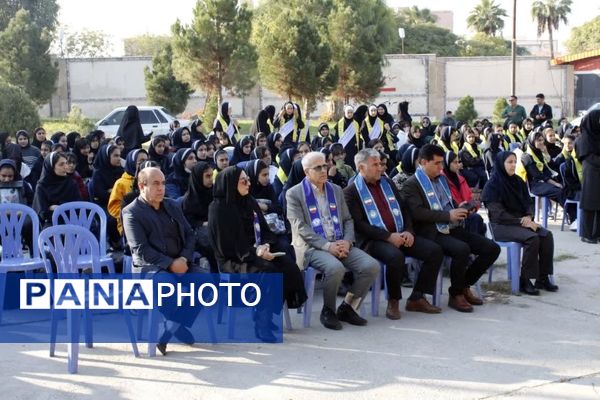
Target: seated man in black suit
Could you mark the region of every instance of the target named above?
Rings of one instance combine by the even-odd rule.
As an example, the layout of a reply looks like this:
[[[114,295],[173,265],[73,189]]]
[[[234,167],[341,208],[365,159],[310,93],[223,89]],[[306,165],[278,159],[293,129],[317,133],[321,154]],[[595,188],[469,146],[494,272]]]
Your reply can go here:
[[[385,317],[393,320],[400,319],[399,302],[401,298],[401,288],[402,276],[405,270],[405,256],[415,257],[423,262],[412,293],[406,303],[406,310],[430,313],[440,313],[441,309],[430,304],[424,297],[424,293],[433,294],[439,269],[443,259],[443,252],[441,247],[430,240],[415,236],[410,215],[407,207],[402,207],[399,194],[393,182],[387,177],[382,175],[385,170],[381,163],[380,153],[373,149],[365,149],[358,152],[354,159],[358,172],[354,181],[343,190],[351,215],[353,215],[357,237],[357,244],[370,255],[386,264],[386,280],[389,298]]]
[[[122,211],[124,232],[133,257],[134,271],[151,276],[153,280],[158,280],[176,285],[178,280],[177,276],[192,270],[191,263],[195,244],[194,233],[175,200],[165,198],[165,177],[159,168],[151,167],[140,171],[138,177],[139,196]],[[183,343],[194,343],[193,335],[185,328],[192,325],[198,313],[198,307],[177,307],[176,295],[163,299],[163,305],[160,310],[167,320],[164,331],[158,341],[157,347],[161,353],[166,354],[166,345],[173,334]]]
[[[467,232],[462,225],[463,221],[468,215],[469,210],[465,208],[456,208],[453,202],[446,178],[441,174],[445,152],[440,148],[429,144],[421,148],[419,154],[419,167],[414,175],[409,178],[402,187],[401,194],[403,202],[408,205],[415,227],[416,234],[432,240],[441,246],[445,255],[452,259],[450,270],[451,284],[449,291],[450,296],[448,305],[458,311],[465,312],[473,312],[473,305],[480,305],[484,302],[470,291],[470,286],[475,284],[497,258],[500,252],[500,247],[494,242],[482,236]],[[478,256],[469,264],[472,253]]]

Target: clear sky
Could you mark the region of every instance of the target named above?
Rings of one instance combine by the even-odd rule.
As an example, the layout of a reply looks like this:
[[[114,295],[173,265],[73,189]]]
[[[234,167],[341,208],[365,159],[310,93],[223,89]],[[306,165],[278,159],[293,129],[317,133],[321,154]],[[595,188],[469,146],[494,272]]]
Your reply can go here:
[[[185,23],[190,22],[193,8],[197,0],[104,0],[100,1],[82,0],[57,0],[60,6],[59,21],[60,25],[69,27],[71,31],[86,29],[103,31],[110,35],[115,43],[112,53],[117,56],[122,54],[121,39],[140,34],[169,34],[172,23],[178,18]],[[471,34],[466,25],[466,17],[480,0],[386,0],[390,7],[407,7],[416,5],[420,8],[428,8],[432,10],[450,10],[454,12],[454,32],[460,35]],[[574,0],[568,26],[561,25],[556,38],[559,42],[559,50],[564,48],[563,43],[569,36],[571,28],[592,19],[600,13],[600,8],[595,1]],[[536,25],[532,20],[530,11],[533,0],[517,0],[517,39],[526,40],[536,40]],[[512,34],[512,0],[495,0],[510,14],[505,22],[504,35],[507,39]],[[547,33],[543,38],[547,39]]]

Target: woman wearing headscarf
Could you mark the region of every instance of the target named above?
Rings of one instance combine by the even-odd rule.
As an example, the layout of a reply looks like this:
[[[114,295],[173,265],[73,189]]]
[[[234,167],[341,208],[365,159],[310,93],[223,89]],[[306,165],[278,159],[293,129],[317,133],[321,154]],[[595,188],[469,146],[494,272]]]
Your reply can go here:
[[[344,115],[338,122],[335,127],[335,136],[337,143],[341,144],[344,149],[345,153],[344,163],[354,169],[354,157],[359,150],[363,148],[364,144],[360,131],[360,126],[365,116],[357,115],[363,112],[357,109],[360,113],[356,113],[353,107],[349,105],[344,107]]]
[[[231,117],[232,108],[228,102],[223,102],[215,119],[213,125],[213,130],[217,136],[221,140],[226,136],[230,144],[233,145],[237,142],[237,137],[239,134],[239,128],[236,123]]]
[[[493,173],[483,190],[482,199],[486,206],[495,240],[507,242],[519,242],[523,247],[522,265],[520,277],[520,291],[530,295],[539,295],[539,289],[544,289],[548,291],[555,291],[559,288],[550,281],[549,276],[553,274],[553,265],[554,243],[552,233],[533,221],[533,203],[526,184],[516,173],[517,156],[513,153],[504,151],[497,155]],[[536,279],[535,286],[531,283],[531,279]]]
[[[199,140],[206,141],[206,137],[203,131],[202,126],[203,122],[200,118],[196,118],[192,123],[189,130],[191,135],[191,141],[193,142],[197,140]]]
[[[175,200],[182,196],[187,191],[189,183],[189,176],[193,167],[197,161],[195,154],[191,148],[182,148],[177,151],[173,157],[172,163],[173,165],[173,172],[166,177],[166,196]]]
[[[94,130],[89,133],[86,137],[90,145],[90,151],[95,154],[97,154],[99,148],[104,134],[102,131],[98,130]],[[116,135],[119,136],[121,135]]]
[[[410,147],[413,146],[419,149],[425,144],[427,143],[423,137],[422,130],[416,126],[409,129],[407,136],[407,142],[402,145],[397,151],[396,158],[401,158],[406,150]]]
[[[244,169],[250,180],[250,193],[257,201],[260,208],[263,213],[275,213],[281,216],[283,215],[283,208],[279,202],[272,185],[269,180],[269,166],[260,159],[254,159],[245,164]]]
[[[577,158],[582,164],[583,169],[582,182],[582,190],[580,204],[582,211],[582,241],[589,243],[597,243],[600,236],[600,188],[597,183],[600,182],[600,110],[592,110],[583,117],[581,124],[581,135],[575,142],[575,151]]]
[[[67,150],[68,152],[68,145],[67,138],[65,133],[58,131],[60,132],[56,132],[52,135],[51,135],[50,139],[53,143],[54,144],[58,144],[62,145],[66,152]]]
[[[180,127],[175,130],[172,135],[172,148],[176,151],[183,148],[191,148],[192,141],[190,132],[187,127]]]
[[[145,136],[142,128],[138,109],[136,106],[130,105],[126,109],[123,117],[117,131],[117,136],[121,136],[125,142],[125,148],[123,156],[126,156],[127,153],[132,150],[141,148],[141,145],[151,139],[152,132]]]
[[[232,157],[230,161],[230,165],[235,165],[241,162],[245,162],[250,160],[253,145],[253,141],[250,135],[246,135],[237,142],[234,148]]]
[[[41,157],[41,153],[38,147],[31,146],[28,132],[24,130],[20,130],[16,132],[16,137],[17,145],[20,147],[23,163],[27,165],[31,169],[33,169],[35,164]]]
[[[504,141],[502,135],[494,133],[490,133],[487,140],[487,146],[484,152],[484,156],[483,158],[486,170],[490,176],[493,172],[493,168],[495,163],[496,155],[505,149],[502,148]],[[491,128],[484,128],[484,134]]]
[[[430,118],[424,115],[421,119],[421,125],[420,123],[422,137],[425,142],[428,143],[432,140],[435,135],[435,132],[436,126],[432,124]]]
[[[325,155],[325,159],[328,166],[328,181],[337,185],[344,188],[348,185],[347,179],[338,171],[336,166],[333,160],[333,155],[329,147],[324,147],[319,150],[319,152]]]
[[[459,154],[460,160],[463,165],[463,169],[462,173],[467,182],[469,187],[476,188],[482,190],[487,180],[487,176],[482,152],[477,144],[477,135],[472,129],[468,129],[464,134],[464,144]]]
[[[212,166],[212,159],[208,156],[207,151],[208,147],[206,142],[201,140],[197,140],[193,142],[191,147],[195,154],[198,162],[203,161],[201,162],[206,162],[210,165]]]
[[[212,191],[213,189],[213,169],[207,162],[199,161],[192,169],[189,179],[188,189],[183,196],[181,204],[183,212],[190,225],[194,231],[196,240],[196,250],[200,252],[202,256],[207,258],[210,266],[210,272],[215,274],[219,272],[213,250],[210,244],[208,233],[208,214],[209,206],[213,199]]]
[[[162,172],[166,175],[170,174],[168,151],[166,148],[166,144],[167,138],[165,135],[157,135],[153,137],[148,149],[148,153],[149,159],[157,163]]]
[[[273,183],[273,187],[277,196],[279,196],[284,186],[287,181],[294,161],[297,155],[299,154],[297,148],[288,148],[279,153],[279,165],[277,173]]]
[[[264,133],[268,136],[273,130],[273,124],[276,110],[275,106],[271,105],[267,105],[264,109],[259,112],[252,126],[250,131],[251,135],[255,135],[259,133]]]
[[[278,198],[280,203],[283,207],[284,213],[287,207],[286,202],[286,195],[287,191],[298,184],[302,182],[306,175],[303,168],[301,159],[300,159],[293,162],[288,178],[286,182],[283,186],[282,190]]]
[[[317,134],[313,136],[311,143],[311,147],[313,151],[318,151],[318,149],[325,147],[329,144],[333,143],[334,140],[330,132],[330,129],[327,123],[323,122],[324,123],[320,123],[317,129]]]
[[[13,160],[9,159],[2,159],[0,162],[0,174],[2,179],[0,181],[4,184],[11,183],[15,183],[16,188],[19,190],[22,190],[22,198],[23,204],[30,205],[32,204],[34,193],[31,185],[26,181],[22,177],[17,169],[16,164]],[[4,176],[5,172],[4,169],[11,171],[12,175],[12,179],[9,179]],[[21,188],[19,189],[19,185]]]
[[[387,106],[383,103],[382,103],[377,106],[378,117],[384,122],[384,128],[389,131],[393,130],[392,129],[392,126],[395,122],[393,117],[388,111]]]
[[[548,164],[550,157],[545,152],[545,139],[542,131],[532,131],[528,137],[525,146],[525,151],[521,156],[521,164],[517,169],[517,173],[524,181],[528,182],[529,188],[532,194],[542,197],[547,197],[563,206],[565,199],[565,194],[562,184],[558,182],[558,174],[550,168]],[[570,222],[576,219],[576,212],[568,206],[565,211],[569,214]]]
[[[80,138],[75,141],[73,152],[76,158],[76,170],[79,174],[84,180],[91,178],[92,174],[92,170],[89,165],[88,161],[88,157],[91,150],[88,140],[85,138]]]
[[[224,149],[220,149],[215,152],[213,157],[214,165],[213,177],[213,181],[216,181],[217,174],[229,166],[229,155]]]
[[[72,151],[74,148],[76,140],[80,138],[81,136],[81,134],[75,131],[71,131],[66,135],[67,139],[67,144],[69,151]]]
[[[119,233],[123,233],[121,218],[121,206],[124,196],[131,191],[133,187],[133,183],[138,166],[140,164],[148,159],[148,153],[143,149],[136,149],[129,152],[126,157],[125,170],[119,179],[116,181],[110,194],[107,209],[109,214],[116,219]]]
[[[33,132],[33,137],[31,142],[31,146],[32,145],[40,150],[42,142],[46,141],[47,140],[46,135],[46,130],[41,127],[37,127]]]
[[[362,123],[361,131],[364,142],[365,143],[378,139],[383,143],[384,149],[383,151],[388,154],[392,154],[396,151],[394,138],[391,133],[391,129],[386,129],[384,121],[379,117],[376,105],[372,104],[368,106],[368,113]]]
[[[417,165],[417,161],[419,150],[415,145],[411,147],[407,148],[397,166],[393,169],[391,174],[391,178],[399,190],[400,190],[404,182],[414,174],[416,170]]]
[[[84,180],[81,176],[76,170],[77,157],[71,152],[65,153],[67,160],[67,174],[76,184],[80,193],[81,198],[86,201],[90,200],[89,199],[89,195],[86,184]]]
[[[281,136],[282,135],[278,132],[274,132],[276,133],[270,133],[267,138],[267,145],[271,153],[271,156],[274,162],[277,164],[277,158],[283,142]]]
[[[446,152],[452,151],[458,154],[459,152],[459,145],[457,141],[458,134],[456,130],[449,126],[445,126],[442,130],[440,134],[440,139],[437,144],[440,147]]]
[[[301,130],[305,127],[304,122],[302,121],[299,107],[291,101],[287,101],[283,106],[273,123],[274,129],[280,133],[282,140],[282,146],[295,146],[300,139]]]
[[[271,232],[256,201],[249,193],[250,185],[249,179],[243,169],[233,166],[227,168],[218,175],[213,194],[214,199],[209,208],[209,216],[208,225],[211,244],[215,251],[215,256],[221,272],[230,273],[281,273],[283,277],[283,299],[289,308],[299,308],[307,298],[301,272],[293,260],[287,255],[276,257],[272,254],[279,250],[275,248],[276,238]],[[257,337],[263,341],[272,342],[276,340],[271,330],[272,314],[280,312],[281,306],[273,308],[258,307],[255,318],[256,322],[255,329]]]
[[[464,228],[469,232],[485,236],[486,228],[482,217],[477,212],[480,207],[480,203],[473,200],[472,192],[467,181],[461,174],[462,163],[460,158],[453,152],[447,152],[444,158],[444,165],[442,173],[447,179],[453,201],[460,207],[466,208],[470,213],[464,221]]]
[[[76,184],[67,174],[67,159],[64,153],[56,152],[52,152],[46,157],[44,161],[42,174],[36,187],[32,207],[39,216],[43,226],[52,226],[52,212],[60,205],[69,202],[82,200]]]

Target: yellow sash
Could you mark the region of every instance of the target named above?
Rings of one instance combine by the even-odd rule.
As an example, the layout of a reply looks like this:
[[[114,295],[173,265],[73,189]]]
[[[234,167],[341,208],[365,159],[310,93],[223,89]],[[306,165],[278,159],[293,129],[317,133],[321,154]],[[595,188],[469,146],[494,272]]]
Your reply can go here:
[[[465,142],[463,146],[463,150],[465,150],[475,159],[480,157],[477,153],[469,143]]]
[[[578,159],[574,148],[571,153],[572,156],[574,161],[576,170],[578,177],[580,183],[583,183],[583,171],[581,162]]]

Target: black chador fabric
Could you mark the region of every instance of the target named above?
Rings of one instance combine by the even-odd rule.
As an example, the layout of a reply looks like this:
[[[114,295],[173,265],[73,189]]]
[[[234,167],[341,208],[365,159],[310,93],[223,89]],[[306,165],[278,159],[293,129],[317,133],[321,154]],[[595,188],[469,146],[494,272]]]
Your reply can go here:
[[[240,162],[250,161],[250,153],[246,155],[243,151],[243,147],[254,142],[250,136],[245,136],[236,143],[230,164],[235,165]]]
[[[76,201],[81,199],[79,190],[74,180],[69,175],[61,176],[56,175],[54,171],[54,166],[60,157],[65,157],[56,152],[51,152],[44,160],[42,173],[37,185],[32,208],[47,222],[52,214],[48,212],[51,205],[59,205],[67,202]]]
[[[501,203],[508,211],[517,215],[526,215],[530,207],[532,201],[527,187],[525,182],[516,174],[509,176],[506,171],[504,163],[509,156],[516,156],[511,152],[503,151],[497,154],[495,162],[494,171],[485,186],[482,193],[481,200],[485,203]]]
[[[122,137],[124,139],[125,153],[133,149],[140,148],[142,144],[150,140],[151,136],[150,134],[145,136],[142,129],[138,108],[135,106],[128,106],[125,112],[118,129],[117,135]]]
[[[192,141],[191,138],[191,134],[188,128],[186,127],[180,127],[173,132],[172,138],[173,142],[172,144],[175,149],[178,150],[182,148],[191,148]],[[185,131],[186,131],[190,134],[190,138],[187,142],[183,142],[182,136],[184,132]]]
[[[194,227],[208,220],[208,208],[213,199],[212,188],[204,186],[203,181],[203,174],[212,167],[206,162],[199,161],[192,169],[189,179],[189,185],[182,202],[182,209],[186,217]]]

